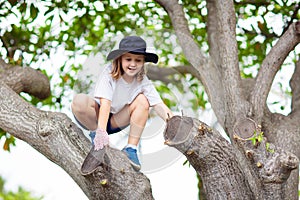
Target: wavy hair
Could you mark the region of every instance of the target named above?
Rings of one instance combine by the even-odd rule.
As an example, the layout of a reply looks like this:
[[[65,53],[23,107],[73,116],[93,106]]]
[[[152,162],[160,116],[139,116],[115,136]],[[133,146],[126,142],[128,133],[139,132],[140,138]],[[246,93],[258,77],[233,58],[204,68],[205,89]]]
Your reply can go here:
[[[122,56],[119,57],[113,60],[112,64],[112,68],[111,75],[113,79],[117,80],[121,78],[121,77],[124,73],[124,71],[122,67],[122,61],[121,63],[122,57]],[[144,77],[144,76],[146,73],[145,66],[143,65],[142,69],[140,71],[136,76],[138,81],[142,81]]]

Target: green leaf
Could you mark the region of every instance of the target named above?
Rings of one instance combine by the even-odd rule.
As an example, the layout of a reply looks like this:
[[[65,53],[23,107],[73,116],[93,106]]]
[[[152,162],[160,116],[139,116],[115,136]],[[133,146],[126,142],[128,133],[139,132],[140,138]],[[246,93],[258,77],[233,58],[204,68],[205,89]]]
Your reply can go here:
[[[3,149],[6,151],[10,151],[10,147],[13,146],[15,146],[15,138],[14,137],[10,135],[11,136],[7,136],[3,146]]]
[[[38,15],[39,10],[35,7],[33,3],[32,3],[30,7],[30,16],[32,20],[32,21],[36,19]]]
[[[187,159],[185,162],[184,160],[183,166],[189,163],[189,161]]]
[[[263,140],[263,132],[260,132],[258,136],[257,135],[257,140],[260,144]]]
[[[2,137],[6,136],[6,132],[0,128],[0,141]]]
[[[256,138],[257,137],[253,137],[249,139],[251,140],[253,145],[255,146],[257,141]]]

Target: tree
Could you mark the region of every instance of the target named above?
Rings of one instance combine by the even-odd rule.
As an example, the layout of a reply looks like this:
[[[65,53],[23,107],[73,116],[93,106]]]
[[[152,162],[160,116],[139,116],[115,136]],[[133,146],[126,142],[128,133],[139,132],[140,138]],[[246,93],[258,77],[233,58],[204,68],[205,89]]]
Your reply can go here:
[[[176,85],[180,73],[179,80],[189,80],[197,98],[195,102],[197,107],[207,105],[205,94],[217,117],[219,123],[231,139],[231,143],[226,142],[215,130],[195,118],[175,116],[169,120],[165,134],[166,144],[174,147],[184,154],[200,176],[208,199],[298,199],[298,183],[299,145],[299,83],[300,64],[296,49],[300,39],[299,3],[292,1],[205,1],[191,1],[157,0],[125,4],[117,1],[61,2],[48,1],[43,4],[44,9],[40,9],[40,4],[13,1],[1,2],[1,19],[13,19],[14,15],[20,18],[18,23],[12,24],[0,32],[2,44],[0,69],[0,127],[6,132],[28,143],[66,171],[82,189],[90,199],[153,199],[150,183],[145,175],[134,172],[121,152],[112,148],[107,148],[98,155],[102,158],[99,168],[91,175],[81,176],[80,167],[89,150],[89,143],[80,130],[64,113],[39,110],[42,105],[60,106],[66,90],[73,87],[76,79],[67,72],[71,70],[78,71],[81,65],[75,65],[78,54],[86,55],[92,52],[94,46],[98,46],[97,51],[102,51],[106,55],[107,47],[112,47],[115,43],[107,42],[120,32],[131,32],[135,27],[137,34],[143,29],[145,35],[156,38],[154,45],[158,45],[162,51],[161,65],[170,65],[167,55],[173,53],[173,60],[180,64],[174,69],[166,68],[151,68],[149,76],[166,83]],[[275,75],[288,64],[294,64],[295,70],[290,80],[291,110],[287,115],[271,112],[268,99]],[[60,67],[59,80],[60,91],[53,90],[51,96],[49,77],[52,81],[55,76],[42,67],[37,67],[37,63],[50,57],[53,49],[64,48],[70,58]],[[174,32],[182,51],[176,52],[171,43],[166,45]],[[270,25],[270,17],[279,17],[282,21],[282,27]],[[247,73],[248,68],[255,68],[257,73]],[[39,19],[43,21],[43,25],[38,24]],[[199,82],[203,86],[205,93],[201,89]],[[41,104],[39,99],[47,99]],[[24,93],[31,94],[29,98]],[[18,67],[28,65],[32,67]]]
[[[1,199],[6,200],[22,199],[23,200],[38,200],[42,199],[42,197],[36,198],[38,197],[33,197],[29,192],[25,190],[21,187],[19,187],[17,192],[9,191],[7,191],[4,189],[5,181],[1,176],[0,178],[0,195]]]

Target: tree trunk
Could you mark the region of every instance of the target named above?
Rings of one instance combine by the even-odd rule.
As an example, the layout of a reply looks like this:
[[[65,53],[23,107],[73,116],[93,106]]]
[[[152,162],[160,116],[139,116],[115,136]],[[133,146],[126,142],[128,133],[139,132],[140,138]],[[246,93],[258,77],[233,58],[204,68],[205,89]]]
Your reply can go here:
[[[132,168],[125,154],[118,150],[111,148],[106,148],[103,157],[95,156],[95,160],[100,160],[94,172],[84,177],[81,172],[81,166],[90,149],[90,143],[79,128],[64,114],[39,110],[30,104],[26,102],[15,92],[11,88],[7,86],[6,82],[12,83],[12,80],[4,76],[0,81],[0,127],[4,130],[16,137],[26,142],[50,160],[64,169],[73,179],[91,200],[102,199],[130,199],[134,200],[139,199],[152,200],[153,198],[150,182],[146,176],[139,172],[135,172]],[[35,77],[29,76],[30,79],[22,78],[25,83],[20,83],[17,92],[23,92],[23,87],[27,81],[34,85],[38,85],[42,94],[44,89],[42,82],[34,82],[46,77],[40,73],[36,73],[31,69]],[[18,67],[14,70],[24,70]]]
[[[254,199],[254,196],[237,161],[236,156],[231,145],[217,132],[213,130],[205,124],[193,118],[175,116],[169,120],[164,135],[167,145],[174,147],[184,154],[203,180],[204,187],[207,199]]]
[[[156,0],[166,11],[170,18],[179,43],[187,59],[191,66],[182,68],[195,76],[203,85],[210,102],[219,122],[231,139],[231,143],[227,142],[219,133],[198,120],[193,118],[176,116],[170,119],[164,134],[167,145],[174,147],[184,154],[202,179],[207,199],[255,199],[259,200],[272,199],[298,199],[298,189],[299,175],[297,170],[291,171],[299,166],[300,150],[299,128],[300,112],[300,87],[299,83],[300,71],[300,60],[295,67],[295,71],[290,82],[293,96],[291,106],[292,112],[287,116],[270,113],[266,103],[275,76],[280,69],[286,57],[300,43],[300,21],[292,23],[283,35],[271,49],[261,64],[255,79],[241,79],[236,36],[236,18],[233,1],[229,0],[219,1],[211,0],[207,1],[207,32],[210,58],[201,50],[190,30],[183,7],[177,0]],[[42,99],[50,96],[50,88],[48,79],[39,72],[30,68],[24,68],[8,66],[0,58],[0,127],[4,130],[29,144],[52,161],[64,169],[82,189],[89,199],[153,199],[150,183],[146,176],[133,170],[128,161],[127,157],[119,150],[108,148],[98,152],[91,150],[90,143],[83,135],[81,130],[65,115],[61,113],[46,112],[38,109],[23,100],[18,94],[24,92]],[[164,78],[167,83],[175,80]],[[164,71],[165,77],[169,75]]]
[[[252,175],[255,177],[257,187],[261,193],[253,192],[238,162],[233,146],[226,141],[217,131],[213,130],[205,124],[196,119],[176,116],[169,119],[164,135],[167,145],[174,147],[185,155],[191,164],[196,170],[203,181],[205,192],[208,199],[258,199],[263,200],[270,199],[284,199],[284,187],[292,169],[297,168],[299,161],[297,157],[290,153],[285,152],[266,142],[266,140],[256,127],[252,120],[243,121],[243,123],[237,125],[235,139],[238,145],[241,149],[248,160]],[[248,137],[245,139],[239,136]]]

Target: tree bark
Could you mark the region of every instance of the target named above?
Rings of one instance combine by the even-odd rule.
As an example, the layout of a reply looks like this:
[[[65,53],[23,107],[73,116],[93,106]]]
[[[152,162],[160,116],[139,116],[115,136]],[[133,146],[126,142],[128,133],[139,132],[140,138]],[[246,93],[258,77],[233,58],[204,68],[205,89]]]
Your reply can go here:
[[[204,186],[208,199],[298,199],[298,170],[292,170],[298,168],[300,153],[300,132],[299,128],[300,110],[299,60],[296,66],[294,74],[290,82],[292,91],[292,112],[287,116],[271,113],[267,106],[266,101],[275,76],[287,56],[300,42],[300,21],[293,23],[267,55],[260,67],[256,78],[249,80],[241,80],[239,67],[237,45],[235,35],[235,16],[233,2],[228,0],[223,1],[207,0],[208,18],[207,26],[210,58],[202,52],[190,31],[188,23],[182,5],[176,0],[155,0],[167,11],[184,54],[192,66],[178,69],[193,74],[204,86],[210,102],[219,122],[231,139],[231,144],[221,137],[219,133],[196,119],[176,116],[169,120],[165,134],[166,143],[183,153],[202,178]],[[42,99],[50,96],[50,85],[48,79],[39,72],[30,68],[23,68],[6,65],[0,58],[0,127],[16,137],[28,143],[66,171],[82,189],[90,199],[153,199],[149,180],[143,174],[133,171],[126,156],[118,150],[110,148],[97,152],[90,151],[89,141],[83,135],[81,130],[65,115],[61,113],[46,112],[37,109],[19,97],[18,93],[25,92]],[[82,176],[83,162],[87,155],[92,155],[87,171]],[[175,81],[164,76],[163,81]],[[169,71],[160,71],[167,76]]]
[[[14,91],[19,94],[19,93],[24,92],[34,96],[40,99],[44,99],[50,96],[50,86],[48,78],[45,76],[39,71],[33,69],[29,67],[23,67],[25,68],[13,66],[6,64],[1,58],[0,60],[0,80],[2,81]]]
[[[173,116],[168,122],[164,135],[167,145],[174,147],[185,155],[190,163],[195,169],[202,179],[207,199],[254,199],[254,195],[251,190],[245,177],[237,161],[234,150],[230,144],[216,131],[211,129],[210,127],[196,119],[187,117]]]
[[[0,85],[0,127],[5,131],[26,142],[50,160],[60,166],[68,173],[84,192],[89,199],[140,199],[153,200],[150,182],[146,176],[141,173],[134,171],[129,163],[127,156],[119,150],[107,147],[103,159],[96,157],[94,158],[100,160],[94,172],[84,177],[81,173],[81,166],[91,147],[89,142],[82,132],[65,114],[54,112],[48,112],[40,110],[25,101],[7,85],[5,81],[11,80],[3,78]],[[39,77],[31,77],[30,81],[40,80]],[[26,85],[26,77],[19,79],[25,81],[19,85]],[[36,73],[35,76],[44,76],[40,73]]]
[[[287,195],[285,188],[288,179],[291,173],[291,171],[297,168],[299,164],[299,159],[293,154],[289,152],[277,147],[271,143],[267,142],[267,139],[261,129],[261,126],[257,125],[254,121],[249,118],[239,122],[234,129],[235,133],[234,137],[235,141],[238,145],[239,149],[248,160],[248,166],[250,166],[251,174],[255,177],[256,183],[258,188],[261,188],[260,193],[263,199],[291,199],[285,195]]]
[[[270,114],[266,101],[269,94],[274,78],[287,56],[299,43],[299,21],[292,23],[268,54],[264,60],[258,72],[258,74],[254,79],[241,81],[236,44],[235,31],[235,21],[234,6],[232,1],[223,1],[207,0],[207,7],[208,12],[207,19],[207,28],[210,58],[205,57],[204,54],[196,44],[187,23],[182,6],[176,0],[172,1],[166,0],[157,0],[158,3],[167,11],[181,46],[187,59],[191,64],[199,73],[197,77],[204,87],[212,107],[220,124],[231,139],[232,143],[235,147],[237,157],[251,188],[255,193],[259,193],[261,188],[256,183],[257,181],[251,173],[252,170],[243,154],[239,149],[233,137],[234,133],[233,127],[248,118],[252,118],[256,123],[261,125],[266,137],[270,137],[269,141],[274,143],[276,147],[284,149],[294,154],[299,158],[299,130],[294,123],[299,117],[298,101],[299,91],[297,82],[296,82],[299,72],[296,67],[295,73],[291,82],[293,96],[292,101],[292,112],[288,117],[280,116],[281,120],[276,120],[277,124],[272,123],[273,118],[277,118],[277,114]],[[285,199],[298,199],[298,183],[299,175],[295,169],[287,183],[285,194]],[[247,90],[245,86],[247,82]]]
[[[250,102],[253,107],[250,115],[252,115],[255,120],[259,123],[261,123],[266,105],[266,101],[271,89],[272,84],[276,74],[278,72],[287,56],[300,42],[300,21],[292,24],[282,37],[278,40],[276,44],[267,55],[262,63],[259,71],[258,72],[253,90],[251,91],[251,95]]]
[[[289,176],[292,170],[297,168],[299,164],[298,158],[294,155],[277,148],[273,145],[266,142],[266,138],[261,135],[259,137],[260,130],[252,120],[245,120],[242,125],[237,123],[235,139],[241,150],[247,158],[251,167],[251,174],[255,177],[257,186],[261,189],[259,193],[252,191],[240,166],[237,158],[233,146],[226,141],[217,131],[213,130],[208,126],[199,120],[187,117],[173,116],[168,122],[164,135],[167,145],[174,147],[184,154],[200,176],[203,181],[205,192],[208,199],[259,199],[263,200],[272,199],[285,199],[284,187]]]

